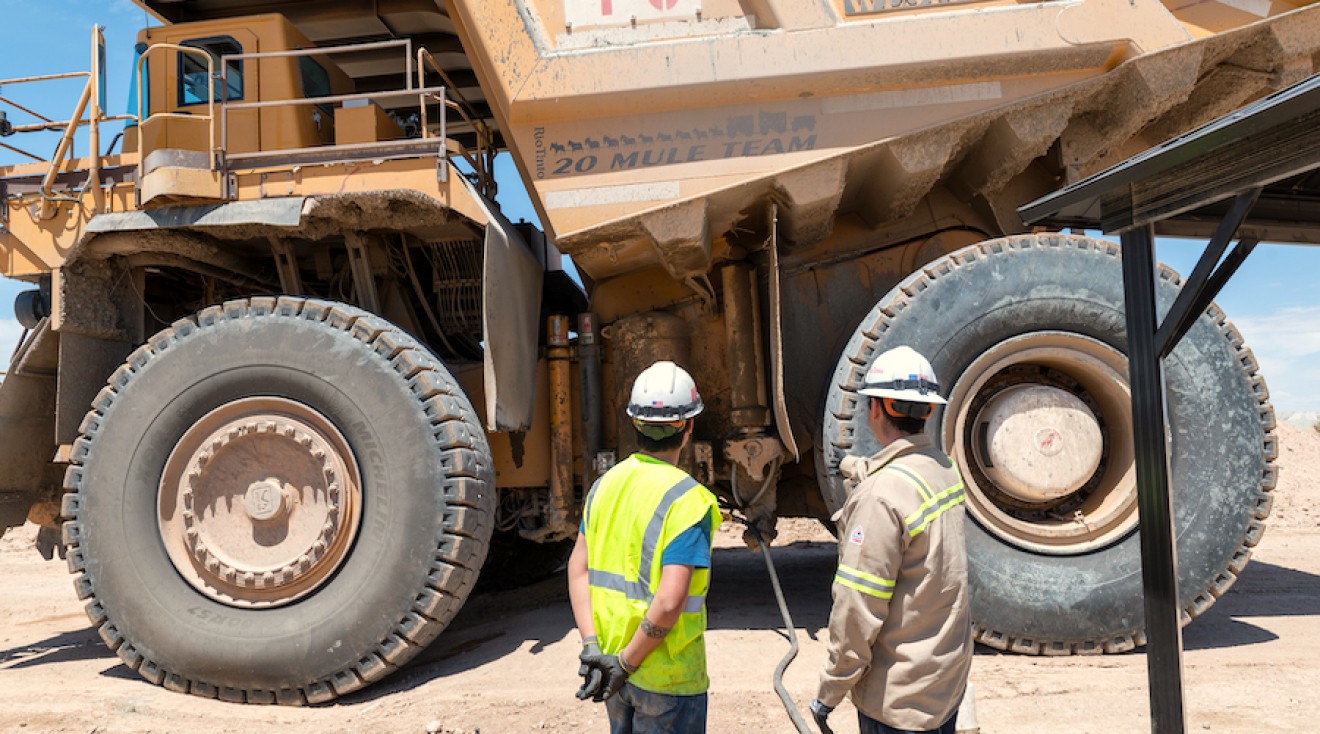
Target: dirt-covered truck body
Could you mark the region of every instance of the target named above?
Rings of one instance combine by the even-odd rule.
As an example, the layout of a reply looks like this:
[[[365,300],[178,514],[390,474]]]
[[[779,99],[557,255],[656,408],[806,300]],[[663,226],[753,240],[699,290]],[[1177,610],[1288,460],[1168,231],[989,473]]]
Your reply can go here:
[[[67,130],[54,158],[0,169],[0,270],[36,285],[15,306],[28,330],[0,386],[0,524],[40,523],[40,546],[64,554],[104,640],[147,679],[174,689],[250,702],[320,702],[383,678],[441,633],[478,580],[508,585],[561,563],[593,478],[637,446],[622,410],[634,375],[659,358],[692,370],[707,406],[682,464],[770,536],[776,516],[830,517],[846,496],[839,458],[876,450],[855,391],[869,361],[886,347],[907,343],[930,357],[950,402],[927,425],[964,472],[976,639],[992,646],[1040,655],[1125,650],[1143,642],[1135,482],[1118,245],[1075,235],[1025,231],[1016,207],[1312,73],[1320,56],[1320,11],[1293,2],[732,0],[561,0],[326,3],[140,2],[165,24],[139,32],[124,136],[108,143],[100,32],[94,31],[91,75],[68,123],[11,112],[6,131]],[[1181,593],[1189,619],[1229,588],[1261,536],[1274,482],[1273,414],[1253,357],[1224,315],[1212,307],[1166,362]],[[508,150],[545,231],[501,215],[496,154]],[[1166,270],[1160,296],[1171,301],[1179,278]],[[42,78],[0,81],[9,93]],[[570,255],[582,285],[563,272]],[[87,153],[71,133],[86,128]]]

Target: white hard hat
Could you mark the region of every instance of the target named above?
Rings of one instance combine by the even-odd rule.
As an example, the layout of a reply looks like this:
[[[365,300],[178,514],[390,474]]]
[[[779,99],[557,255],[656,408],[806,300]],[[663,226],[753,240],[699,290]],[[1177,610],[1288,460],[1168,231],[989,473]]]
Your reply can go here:
[[[652,423],[662,423],[684,420],[700,414],[704,407],[694,381],[688,372],[670,361],[659,361],[641,372],[634,383],[629,403],[626,410],[627,415],[638,421]]]
[[[878,356],[867,371],[861,388],[858,392],[863,395],[880,398],[888,398],[899,401],[925,403],[939,405],[946,404],[946,400],[939,395],[939,385],[933,369],[927,359],[908,346],[900,346],[889,350]]]

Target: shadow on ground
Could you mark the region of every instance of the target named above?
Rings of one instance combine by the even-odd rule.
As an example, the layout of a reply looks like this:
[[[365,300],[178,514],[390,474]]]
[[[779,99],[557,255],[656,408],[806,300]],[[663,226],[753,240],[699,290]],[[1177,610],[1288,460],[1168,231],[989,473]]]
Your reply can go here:
[[[1278,639],[1274,633],[1245,621],[1250,618],[1266,618],[1286,616],[1320,616],[1320,575],[1253,560],[1243,571],[1233,588],[1203,615],[1183,629],[1184,649],[1192,650],[1215,649],[1262,643]]]
[[[56,663],[103,659],[113,659],[117,656],[107,648],[92,628],[64,632],[42,641],[30,643],[6,650],[0,651],[0,670],[20,670],[31,667]]]

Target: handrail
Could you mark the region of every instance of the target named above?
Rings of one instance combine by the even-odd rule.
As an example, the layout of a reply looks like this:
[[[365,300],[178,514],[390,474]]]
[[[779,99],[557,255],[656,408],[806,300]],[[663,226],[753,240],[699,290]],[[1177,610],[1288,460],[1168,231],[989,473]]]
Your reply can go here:
[[[399,39],[335,46],[281,51],[226,54],[221,56],[221,77],[223,93],[221,119],[221,152],[228,151],[227,125],[228,109],[241,109],[252,104],[231,105],[228,100],[228,74],[229,62],[251,59],[300,57],[330,55],[338,53],[349,53],[404,46],[405,64],[404,84],[406,89],[412,90],[412,38]],[[312,104],[323,104],[332,97],[309,98]],[[270,100],[274,102],[293,102],[296,100]]]
[[[263,100],[252,102],[234,102],[228,103],[224,106],[230,110],[253,109],[290,105],[299,106],[317,105],[334,102],[365,100],[380,98],[411,96],[420,92],[423,95],[444,93],[445,87],[434,87],[422,89],[413,89],[333,95],[317,97],[295,98],[276,100]]]
[[[91,76],[91,71],[78,71],[44,75],[24,77],[0,80],[0,87],[16,84],[47,81],[70,78],[85,77]]]
[[[46,123],[53,123],[55,121],[3,96],[0,96],[0,104],[11,106],[29,115],[37,118]],[[0,88],[3,88],[3,82],[0,82]]]
[[[93,102],[89,140],[91,168],[88,181],[99,200],[99,151],[95,146],[99,143],[97,117],[100,111],[99,100],[99,59],[95,49],[99,40],[103,44],[100,25],[94,25],[92,33],[92,70],[85,73],[81,72],[46,76],[50,78],[67,78],[86,75],[87,80],[69,123],[65,128],[38,191],[43,199],[42,216],[47,215],[49,205],[59,202],[73,202],[81,205],[81,197],[65,196],[55,196],[52,187],[72,146],[75,134],[89,102]]]
[[[50,217],[50,206],[60,202],[72,202],[82,206],[84,197],[91,192],[94,211],[102,211],[105,202],[100,180],[102,162],[99,147],[99,124],[110,120],[135,119],[130,115],[108,117],[104,115],[101,85],[103,79],[104,27],[94,24],[91,36],[91,70],[39,75],[0,80],[0,86],[82,78],[86,79],[71,118],[67,120],[54,120],[8,98],[0,96],[0,104],[11,107],[37,119],[38,123],[12,126],[13,133],[52,130],[63,130],[53,156],[47,159],[11,145],[0,142],[0,147],[39,162],[49,164],[34,191],[42,198],[41,218]],[[53,188],[60,175],[66,161],[73,156],[72,148],[77,129],[85,125],[89,127],[88,140],[89,153],[87,167],[88,177],[77,195],[56,195]]]
[[[204,49],[176,44],[160,43],[149,46],[135,62],[135,78],[140,91],[137,97],[137,114],[139,122],[136,126],[137,148],[139,152],[138,173],[138,182],[142,180],[142,168],[146,158],[143,145],[143,130],[149,122],[160,119],[175,118],[199,121],[198,117],[190,114],[166,112],[149,113],[145,118],[143,115],[143,103],[147,96],[143,72],[146,63],[152,52],[161,49],[202,56],[206,61],[208,72],[207,94],[208,98],[208,110],[206,118],[209,128],[210,153],[212,160],[212,169],[216,169],[215,98],[213,82],[216,78],[214,70],[214,57]]]
[[[450,89],[458,102],[447,101],[442,94],[438,99],[442,108],[454,109],[464,121],[472,127],[477,137],[477,151],[475,157],[465,148],[460,149],[460,153],[477,174],[477,186],[482,194],[493,197],[494,182],[490,152],[493,150],[488,127],[476,115],[471,105],[425,47],[419,47],[417,51],[417,60],[418,88],[425,87],[426,64],[429,64],[440,76],[446,87]],[[421,110],[421,125],[423,138],[428,137],[429,122],[426,104],[419,99]],[[441,121],[441,138],[447,137],[447,121],[443,115]]]
[[[71,126],[81,127],[92,124],[90,119],[59,121],[53,120],[44,123],[13,126],[13,133],[33,132],[45,130],[63,130]],[[138,120],[137,116],[132,114],[120,114],[122,115],[99,116],[98,122],[131,121]]]
[[[387,156],[412,156],[411,151],[430,150],[426,146],[431,137],[424,132],[422,139],[405,141],[390,140],[356,144],[337,144],[295,149],[267,150],[229,154],[228,149],[229,111],[287,106],[312,106],[356,101],[385,99],[416,95],[424,117],[428,98],[437,99],[445,105],[446,87],[413,86],[414,70],[411,38],[283,51],[225,54],[220,57],[222,88],[227,98],[228,86],[227,78],[231,63],[244,60],[317,56],[352,53],[383,48],[403,47],[406,53],[403,89],[370,92],[245,102],[229,102],[226,97],[221,100],[220,123],[221,132],[220,147],[221,169],[228,171],[230,161],[247,163],[251,165],[264,165],[276,158],[329,162],[336,151],[361,155],[378,153]],[[441,157],[447,153],[444,145],[436,146],[436,156]],[[441,180],[445,180],[447,168],[441,167],[438,172]]]
[[[14,146],[1,142],[0,143],[0,147],[32,159],[33,160],[39,162],[46,162],[46,159],[34,154],[28,152]]]

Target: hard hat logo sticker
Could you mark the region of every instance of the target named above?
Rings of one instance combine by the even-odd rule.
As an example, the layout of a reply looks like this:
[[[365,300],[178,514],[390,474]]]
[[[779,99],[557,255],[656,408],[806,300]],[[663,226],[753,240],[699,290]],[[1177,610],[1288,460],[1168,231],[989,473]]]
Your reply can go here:
[[[862,545],[864,541],[864,532],[862,527],[858,525],[852,532],[849,538],[849,542],[858,545]]]

